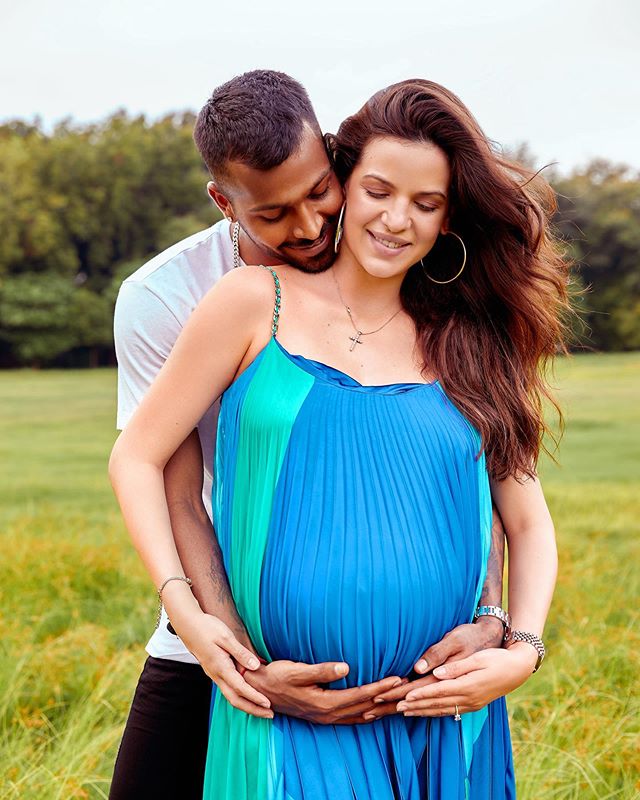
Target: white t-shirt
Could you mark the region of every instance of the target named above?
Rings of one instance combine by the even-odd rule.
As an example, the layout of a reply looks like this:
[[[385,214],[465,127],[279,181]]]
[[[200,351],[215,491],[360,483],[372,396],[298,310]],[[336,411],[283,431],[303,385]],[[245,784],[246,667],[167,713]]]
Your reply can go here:
[[[131,417],[168,356],[189,316],[211,287],[227,272],[233,269],[233,250],[230,234],[230,222],[224,220],[181,241],[150,260],[122,283],[116,303],[114,322],[115,346],[118,365],[118,395],[117,428],[122,430]],[[213,463],[219,402],[215,402],[198,423],[198,431],[202,447],[204,468],[203,501],[210,519]],[[167,629],[168,618],[164,610],[160,623],[145,648],[151,656],[193,663],[198,662],[178,637]]]

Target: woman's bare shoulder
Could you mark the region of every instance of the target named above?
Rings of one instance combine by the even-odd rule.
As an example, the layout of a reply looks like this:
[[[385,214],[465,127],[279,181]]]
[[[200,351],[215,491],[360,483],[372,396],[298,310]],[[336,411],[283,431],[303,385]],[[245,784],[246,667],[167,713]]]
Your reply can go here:
[[[237,299],[244,303],[264,302],[266,298],[273,299],[275,290],[275,284],[273,276],[267,268],[256,265],[245,265],[237,268],[225,274],[208,293],[206,297],[215,292],[221,297],[228,299]]]
[[[200,303],[200,309],[209,312],[223,311],[228,314],[237,315],[253,319],[272,312],[275,299],[275,284],[273,276],[265,267],[248,265],[239,267],[227,273],[209,290]]]

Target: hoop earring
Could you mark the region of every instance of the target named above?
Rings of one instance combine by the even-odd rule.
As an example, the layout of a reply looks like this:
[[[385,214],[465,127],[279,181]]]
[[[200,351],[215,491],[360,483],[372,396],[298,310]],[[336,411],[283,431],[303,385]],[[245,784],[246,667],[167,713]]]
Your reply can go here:
[[[339,216],[336,230],[335,234],[334,247],[334,251],[337,255],[339,247],[343,234],[343,221],[346,204],[346,202],[342,205]]]
[[[462,265],[457,273],[451,278],[447,280],[438,280],[431,277],[426,270],[422,258],[420,261],[423,271],[426,277],[433,282],[441,285],[450,283],[459,277],[462,273],[465,267],[467,258],[467,253],[466,248],[462,239],[459,235],[452,231],[447,231],[445,235],[453,235],[460,241],[463,251],[463,258]]]

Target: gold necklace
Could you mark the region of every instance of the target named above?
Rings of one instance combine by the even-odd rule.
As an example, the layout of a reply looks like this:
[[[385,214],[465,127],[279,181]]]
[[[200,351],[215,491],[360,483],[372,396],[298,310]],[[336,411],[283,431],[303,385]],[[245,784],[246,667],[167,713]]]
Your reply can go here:
[[[379,327],[374,330],[366,332],[359,329],[355,322],[350,308],[343,299],[339,285],[333,269],[330,270],[337,290],[340,301],[346,310],[356,335],[348,337],[352,343],[349,349],[350,352],[354,350],[356,345],[364,343],[359,337],[371,335],[380,331],[394,319],[403,309],[401,307],[388,319]]]

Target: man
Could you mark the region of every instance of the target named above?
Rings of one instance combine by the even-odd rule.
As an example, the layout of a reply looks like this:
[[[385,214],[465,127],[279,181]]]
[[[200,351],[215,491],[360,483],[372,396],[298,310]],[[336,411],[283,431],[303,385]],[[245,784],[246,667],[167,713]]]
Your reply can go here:
[[[242,74],[216,90],[197,118],[194,139],[213,177],[207,191],[227,219],[177,244],[147,263],[123,283],[116,306],[115,331],[119,367],[118,428],[123,428],[169,354],[185,322],[202,297],[224,273],[244,263],[275,265],[285,262],[310,273],[329,269],[334,259],[333,240],[343,196],[327,155],[320,128],[305,90],[288,76],[267,70]],[[347,665],[333,663],[309,665],[280,661],[261,666],[235,607],[210,519],[213,454],[217,409],[214,405],[168,463],[164,475],[169,512],[179,555],[196,597],[206,614],[204,626],[183,642],[177,637],[164,613],[147,647],[149,655],[139,681],[116,765],[110,798],[201,797],[212,677],[231,704],[258,716],[276,711],[327,724],[362,722],[364,712],[395,713],[395,703],[374,704],[374,697],[391,688],[390,680],[352,689],[329,690],[322,687],[347,671]],[[475,625],[461,626],[424,654],[423,674],[450,659],[459,659],[482,648],[499,646],[504,632],[501,621],[485,616]],[[490,569],[482,602],[501,604],[503,531],[497,527]],[[204,653],[199,650],[192,642],[211,642]]]

